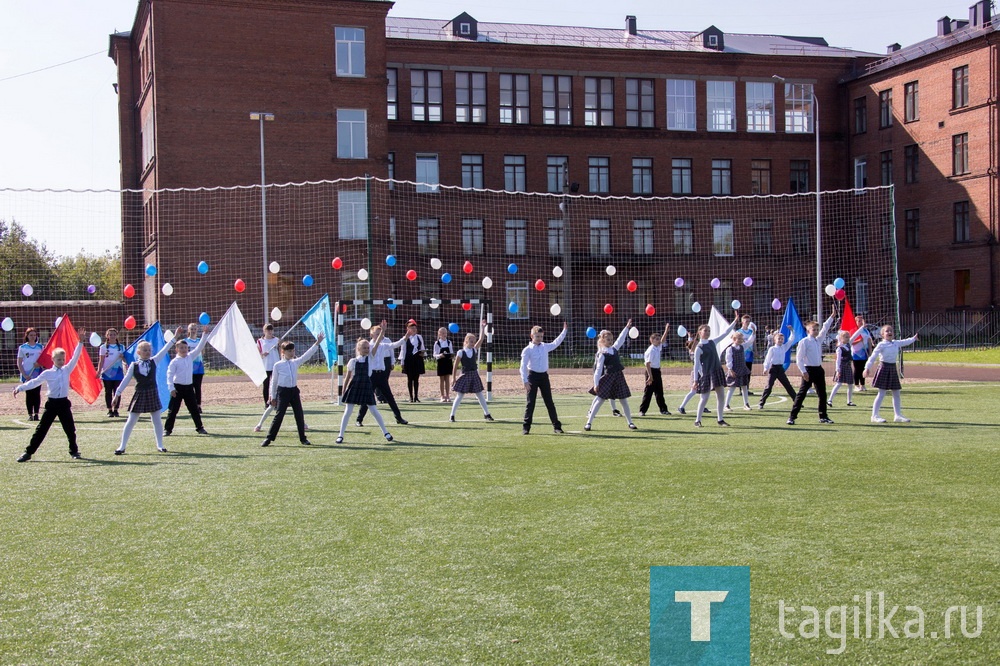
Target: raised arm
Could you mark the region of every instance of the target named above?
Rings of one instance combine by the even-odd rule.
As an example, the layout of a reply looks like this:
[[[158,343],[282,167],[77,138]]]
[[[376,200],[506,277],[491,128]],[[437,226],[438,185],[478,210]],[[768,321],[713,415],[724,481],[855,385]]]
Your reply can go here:
[[[828,334],[830,329],[835,321],[836,315],[834,312],[824,323],[818,336],[817,336],[819,340],[824,340]]]
[[[72,373],[81,357],[84,345],[83,341],[83,337],[81,334],[81,338],[77,345],[72,357],[65,367],[68,373]]]
[[[212,331],[204,333],[197,344],[188,354],[193,358],[197,358],[203,351],[205,347],[218,329],[217,327],[212,329]]]
[[[176,342],[177,340],[182,339],[185,331],[183,327],[178,327],[175,332],[173,338],[165,343],[163,347],[150,359],[158,363],[169,351]]]
[[[737,317],[720,335],[712,339],[715,344],[718,344],[725,340],[726,337],[735,329],[739,322],[739,317]]]
[[[479,332],[479,336],[474,346],[475,350],[479,350],[483,341],[485,340],[486,321],[482,320]]]
[[[908,346],[912,344],[918,340],[918,336],[915,335],[909,338],[901,339],[896,341],[897,346],[901,347]]]
[[[616,340],[613,346],[616,350],[620,350],[628,336],[629,331],[632,327],[632,319],[630,318]]]
[[[297,368],[299,367],[314,355],[320,347],[321,342],[325,339],[323,333],[319,333],[313,345],[302,355],[290,361]]]
[[[560,333],[552,342],[543,344],[546,350],[550,352],[557,348],[565,339],[568,329],[568,322],[564,322],[564,326],[562,331]]]

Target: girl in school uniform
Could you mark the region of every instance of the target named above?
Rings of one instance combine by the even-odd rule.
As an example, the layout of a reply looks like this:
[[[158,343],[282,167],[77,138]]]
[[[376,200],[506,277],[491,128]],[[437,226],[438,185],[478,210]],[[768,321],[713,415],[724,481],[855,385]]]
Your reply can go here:
[[[699,342],[694,355],[694,369],[692,389],[700,396],[694,426],[702,427],[701,416],[707,404],[710,392],[715,391],[717,398],[717,409],[718,425],[723,426],[729,426],[723,417],[725,399],[723,388],[726,382],[717,346],[728,335],[733,331],[739,321],[738,317],[721,335],[715,338],[711,338],[711,327],[705,323],[697,328]]]
[[[851,336],[849,332],[842,330],[838,334],[838,345],[836,349],[834,384],[827,402],[828,406],[833,406],[833,399],[840,386],[847,385],[847,406],[856,406],[853,400],[854,377],[852,351],[850,340]]]
[[[495,421],[490,413],[483,393],[484,387],[478,373],[478,352],[485,337],[484,334],[486,323],[484,319],[481,323],[478,339],[475,334],[470,333],[465,336],[463,349],[458,352],[454,372],[456,379],[453,386],[456,396],[453,403],[449,420],[455,423],[455,414],[465,394],[472,393],[476,396],[483,411],[485,421]],[[461,368],[461,377],[458,376]]]
[[[594,386],[591,391],[595,396],[584,428],[585,432],[591,430],[593,420],[603,403],[611,398],[619,400],[630,430],[636,430],[637,426],[633,423],[628,399],[631,394],[624,373],[624,366],[619,351],[624,344],[632,327],[632,319],[629,319],[616,340],[609,330],[604,330],[598,335],[594,380]]]
[[[365,405],[373,415],[387,441],[393,441],[392,435],[387,431],[384,420],[376,404],[374,388],[371,379],[371,374],[375,370],[374,365],[378,361],[376,352],[382,340],[387,322],[383,320],[376,336],[373,340],[359,339],[356,345],[356,356],[348,362],[345,381],[347,386],[342,399],[346,405],[336,443],[343,444],[345,432],[355,405]]]
[[[448,330],[444,327],[438,328],[437,338],[434,343],[433,350],[433,356],[437,361],[437,375],[439,379],[440,402],[450,402],[450,382],[454,366],[454,350],[452,344],[448,338]]]
[[[17,363],[21,382],[25,383],[39,376],[44,369],[36,363],[44,348],[39,341],[39,336],[37,331],[34,327],[26,329],[24,337],[24,343],[19,347],[17,355]],[[29,421],[38,421],[41,404],[41,386],[39,385],[24,392]]]
[[[135,349],[138,359],[130,364],[121,383],[116,390],[114,395],[117,400],[134,377],[136,381],[136,387],[128,408],[129,414],[123,430],[120,446],[114,451],[115,455],[123,455],[133,429],[142,413],[150,413],[157,450],[163,453],[168,452],[163,443],[163,423],[161,419],[162,410],[156,373],[157,364],[162,361],[176,341],[183,339],[184,327],[178,327],[173,338],[164,344],[160,351],[153,355],[151,344],[147,341],[140,342]]]
[[[424,359],[426,355],[426,348],[422,336],[418,333],[417,322],[412,319],[408,321],[404,343],[401,347],[399,354],[399,360],[404,373],[407,377],[407,384],[410,403],[419,403],[419,377],[425,373],[425,366]]]
[[[894,330],[892,326],[887,325],[882,327],[881,334],[882,340],[875,347],[865,366],[864,373],[865,377],[869,376],[871,369],[877,361],[881,360],[871,385],[879,391],[873,404],[871,421],[877,423],[883,423],[887,421],[879,415],[880,408],[887,391],[891,391],[894,414],[894,421],[898,423],[906,423],[911,421],[901,413],[901,387],[897,364],[901,348],[912,344],[919,339],[915,336],[901,340],[894,340]]]
[[[105,342],[101,346],[99,352],[98,372],[99,378],[103,383],[108,417],[119,417],[120,398],[114,398],[114,394],[124,377],[124,357],[125,347],[118,340],[118,331],[114,328],[108,328],[105,335]]]
[[[744,410],[750,410],[749,399],[749,385],[752,363],[748,364],[746,360],[746,349],[752,347],[756,332],[751,331],[748,339],[740,329],[732,333],[732,343],[725,351],[726,381],[728,388],[726,399],[726,407],[728,411],[731,398],[737,388],[741,391],[744,404]]]
[[[685,344],[690,358],[693,362],[695,352],[698,346],[698,339],[689,333]],[[691,399],[697,395],[696,390],[692,387],[682,400],[678,407],[678,413],[682,415],[686,415],[686,406]],[[691,381],[693,385],[696,380],[696,372],[694,366],[692,366]]]

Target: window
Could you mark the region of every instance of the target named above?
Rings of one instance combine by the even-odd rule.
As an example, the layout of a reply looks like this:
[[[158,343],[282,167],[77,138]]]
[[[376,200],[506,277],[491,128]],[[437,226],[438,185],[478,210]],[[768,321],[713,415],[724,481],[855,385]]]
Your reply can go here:
[[[728,195],[732,194],[732,161],[727,159],[720,159],[716,160],[712,160],[712,195]]]
[[[554,125],[572,125],[572,78],[568,76],[543,75],[542,79],[543,87],[542,105],[543,109],[543,123]]]
[[[416,193],[435,193],[439,191],[439,183],[438,156],[433,154],[416,154],[416,178],[417,182]]]
[[[920,220],[919,209],[906,209],[904,213],[905,225],[905,247],[910,248],[919,248],[920,244],[919,236],[920,226]]]
[[[958,270],[954,272],[955,300],[954,307],[965,307],[969,306],[971,286],[971,270]]]
[[[483,221],[479,219],[464,219],[462,222],[462,245],[464,254],[483,254]]]
[[[917,144],[912,144],[904,147],[904,175],[906,184],[911,184],[919,182],[919,150]]]
[[[906,273],[907,295],[907,309],[911,312],[918,312],[921,308],[921,296],[920,273]]]
[[[462,188],[473,188],[480,189],[484,188],[484,182],[483,155],[477,154],[465,154],[461,156],[462,184]]]
[[[860,279],[856,279],[855,286],[855,296],[854,311],[858,313],[863,313],[868,311],[868,285],[867,281]],[[895,288],[893,284],[892,288]]]
[[[766,195],[771,193],[771,164],[770,160],[751,160],[751,194]]]
[[[436,254],[439,246],[439,223],[437,219],[418,219],[417,224],[417,246],[419,254]]]
[[[653,220],[633,220],[634,255],[652,255],[654,251],[653,246]]]
[[[968,134],[964,133],[953,136],[953,175],[961,175],[969,172],[969,153]]]
[[[854,100],[854,132],[857,134],[863,134],[867,132],[867,97],[861,97]]]
[[[610,176],[609,172],[610,168],[609,163],[611,158],[603,157],[591,157],[589,160],[589,191],[592,193],[608,193],[610,188],[609,184]]]
[[[505,253],[508,255],[526,255],[527,238],[526,220],[505,220]]]
[[[735,81],[707,81],[707,131],[736,131],[735,106]]]
[[[562,193],[566,177],[566,171],[568,159],[566,156],[548,156],[546,169],[547,177],[547,192],[552,193]]]
[[[342,240],[363,240],[368,238],[367,211],[367,194],[363,191],[340,191],[338,195],[338,237]]]
[[[525,74],[500,74],[500,122],[507,124],[526,124],[530,123],[529,112],[529,76]]]
[[[411,110],[412,120],[422,122],[426,121],[439,123],[442,119],[442,72],[435,70],[411,70]]]
[[[140,139],[141,139],[142,166],[145,168],[154,157],[154,143],[153,120],[153,114],[151,111],[143,120]]]
[[[855,252],[862,256],[868,251],[868,229],[865,221],[861,219],[856,219],[854,222]]]
[[[952,109],[967,107],[969,103],[969,67],[966,65],[953,69],[953,91]]]
[[[604,256],[610,254],[610,220],[602,220],[592,219],[590,222],[590,254],[594,256]]]
[[[911,122],[919,120],[919,91],[918,82],[912,82],[904,84],[904,122]]]
[[[868,184],[867,169],[867,162],[866,158],[856,158],[854,161],[854,187],[857,189],[865,188]]]
[[[365,30],[361,28],[335,27],[336,72],[337,76],[354,77],[363,77],[365,73]]]
[[[486,74],[481,72],[456,72],[456,122],[486,123]]]
[[[893,154],[891,150],[887,151],[882,151],[880,154],[880,163],[881,185],[886,186],[893,184]]]
[[[395,153],[391,151],[388,155],[387,163],[388,171],[388,177],[390,181],[388,184],[388,189],[393,191],[394,185],[393,181],[395,180]]]
[[[348,303],[370,299],[369,285],[367,281],[363,282],[353,281],[344,281],[341,285],[341,295],[342,301]],[[371,309],[371,305],[355,305],[351,304],[346,306],[347,308],[344,317],[345,321],[357,321],[370,315]]]
[[[633,127],[654,128],[654,81],[650,79],[631,79],[626,79],[626,126]]]
[[[892,89],[879,92],[880,122],[880,129],[890,128],[893,123],[892,100]]]
[[[810,162],[807,160],[790,160],[790,193],[804,193],[810,191],[809,179],[810,167]]]
[[[733,256],[733,220],[715,220],[713,224],[713,254],[716,256]]]
[[[968,201],[954,203],[953,207],[954,229],[954,242],[958,243],[962,243],[971,241],[970,217],[970,207]]]
[[[883,213],[880,217],[879,232],[880,230],[881,249],[884,251],[893,251],[895,247],[894,228],[892,216],[888,213]]]
[[[692,194],[692,160],[689,158],[676,158],[672,160],[672,194]]]
[[[504,190],[509,191],[523,192],[526,191],[526,158],[522,155],[504,155]]]
[[[808,255],[812,254],[812,240],[814,236],[814,225],[812,221],[808,220],[793,220],[792,225],[792,253],[795,255]]]
[[[584,117],[586,126],[614,126],[614,82],[612,78],[585,77],[585,113]]]
[[[632,163],[633,194],[652,194],[653,190],[652,178],[653,176],[653,162],[652,158],[633,158]]]
[[[773,222],[770,220],[754,220],[752,223],[752,236],[753,252],[755,256],[762,257],[769,257],[772,253],[772,232]]]
[[[689,255],[693,253],[693,220],[689,219],[675,219],[673,229],[673,253],[677,255]]]
[[[746,87],[747,132],[774,132],[774,84],[763,82],[747,82]]]
[[[695,131],[697,114],[696,107],[695,81],[683,79],[667,79],[667,130]]]
[[[367,159],[367,151],[366,111],[361,109],[337,109],[337,157],[344,159]]]
[[[814,107],[813,84],[794,84],[786,83],[784,87],[785,99],[785,133],[813,133]]]
[[[561,256],[565,254],[565,247],[564,224],[563,220],[549,220],[548,225],[548,253],[552,256]]]
[[[398,120],[398,74],[397,69],[387,69],[387,120]]]
[[[507,307],[507,318],[511,320],[521,320],[530,318],[529,305],[529,285],[527,281],[507,281],[506,286],[507,302],[510,304],[516,304],[516,308]]]

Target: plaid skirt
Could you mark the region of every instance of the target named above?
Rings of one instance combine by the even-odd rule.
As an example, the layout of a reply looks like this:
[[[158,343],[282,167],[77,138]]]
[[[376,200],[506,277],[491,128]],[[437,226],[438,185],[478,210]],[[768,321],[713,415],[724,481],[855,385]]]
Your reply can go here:
[[[725,380],[726,386],[738,387],[749,386],[750,380],[750,370],[746,367],[745,363],[736,363],[733,370],[734,374],[732,377],[726,376]]]
[[[874,388],[882,390],[901,390],[901,385],[897,368],[895,363],[890,363],[882,362],[876,372],[872,384]]]
[[[854,384],[854,374],[852,365],[853,365],[852,361],[848,361],[846,364],[842,363],[838,369],[834,376],[834,383],[849,384]]]
[[[622,399],[630,397],[631,393],[628,386],[623,372],[614,372],[605,375],[600,378],[597,389],[597,396],[605,400],[612,399]]]
[[[355,375],[344,393],[342,400],[346,403],[358,405],[376,405],[374,390],[369,376],[365,373],[359,375]]]
[[[726,387],[726,378],[720,366],[711,375],[702,375],[697,381],[696,393],[700,394],[707,393],[717,388]]]
[[[145,390],[136,390],[131,399],[128,410],[131,413],[150,413],[162,410],[162,404],[161,404],[157,388],[155,386],[151,389]]]
[[[483,384],[477,372],[465,372],[454,383],[451,390],[457,393],[475,393],[482,392],[484,388]]]

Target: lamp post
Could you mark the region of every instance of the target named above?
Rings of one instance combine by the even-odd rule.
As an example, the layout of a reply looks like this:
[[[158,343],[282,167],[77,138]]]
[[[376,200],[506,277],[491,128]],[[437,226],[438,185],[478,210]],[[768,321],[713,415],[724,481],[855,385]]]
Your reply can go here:
[[[251,120],[259,122],[260,138],[261,199],[262,256],[263,300],[264,324],[268,322],[269,312],[268,271],[267,246],[266,186],[265,165],[264,121],[272,121],[276,118],[273,113],[263,112],[252,112],[248,115]]]

